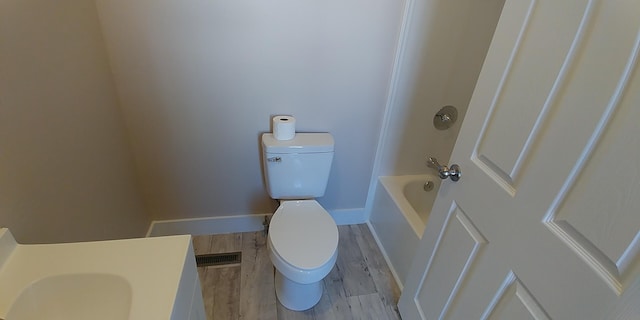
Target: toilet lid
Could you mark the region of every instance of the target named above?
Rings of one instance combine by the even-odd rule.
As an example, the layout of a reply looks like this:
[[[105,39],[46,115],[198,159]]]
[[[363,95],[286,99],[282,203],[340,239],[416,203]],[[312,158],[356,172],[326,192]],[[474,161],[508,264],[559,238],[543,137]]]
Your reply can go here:
[[[284,260],[296,268],[308,270],[319,268],[329,261],[337,250],[338,240],[338,230],[334,220],[323,207],[314,200],[304,200],[302,201],[284,201],[276,211],[272,218],[269,228],[269,236],[271,243],[271,248]]]

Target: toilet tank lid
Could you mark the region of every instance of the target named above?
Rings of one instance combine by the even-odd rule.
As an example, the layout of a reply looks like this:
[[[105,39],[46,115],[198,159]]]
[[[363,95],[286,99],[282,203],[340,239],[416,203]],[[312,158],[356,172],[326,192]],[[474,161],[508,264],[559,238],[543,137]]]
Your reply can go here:
[[[265,153],[279,153],[283,154],[290,153],[311,153],[334,152],[334,141],[332,135],[328,133],[297,133],[293,139],[289,140],[278,140],[270,133],[264,133],[262,136],[262,142]]]

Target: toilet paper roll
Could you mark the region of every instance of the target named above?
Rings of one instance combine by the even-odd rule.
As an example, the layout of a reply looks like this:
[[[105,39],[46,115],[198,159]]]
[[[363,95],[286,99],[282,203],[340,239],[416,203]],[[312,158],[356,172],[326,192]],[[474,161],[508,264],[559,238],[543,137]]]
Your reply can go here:
[[[276,140],[292,140],[295,136],[295,118],[291,116],[275,116],[273,119],[273,134]]]

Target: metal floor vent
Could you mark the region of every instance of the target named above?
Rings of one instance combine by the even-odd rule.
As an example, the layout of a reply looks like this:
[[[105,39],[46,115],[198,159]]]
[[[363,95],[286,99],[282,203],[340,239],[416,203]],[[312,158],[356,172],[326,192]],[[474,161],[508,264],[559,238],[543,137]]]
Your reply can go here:
[[[196,255],[196,259],[197,267],[218,266],[224,265],[237,264],[241,262],[241,256],[242,256],[241,252],[233,252],[231,253],[224,253],[212,254]]]

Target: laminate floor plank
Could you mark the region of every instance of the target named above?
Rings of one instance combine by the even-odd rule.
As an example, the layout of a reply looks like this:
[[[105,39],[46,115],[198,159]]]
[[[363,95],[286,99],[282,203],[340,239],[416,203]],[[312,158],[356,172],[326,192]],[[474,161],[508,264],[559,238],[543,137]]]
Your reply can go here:
[[[266,235],[262,232],[250,232],[225,235],[203,236],[194,237],[194,248],[203,253],[218,253],[242,251],[242,262],[238,265],[226,267],[198,267],[208,320],[231,319],[262,320],[351,320],[355,319],[396,320],[400,319],[396,304],[400,293],[388,267],[367,226],[361,225],[339,226],[340,239],[337,263],[323,281],[324,290],[320,301],[314,308],[301,312],[291,311],[282,306],[276,299],[274,281],[274,269],[269,258],[266,243]]]
[[[204,280],[202,282],[203,299],[205,304],[205,311],[207,315],[207,319],[239,319],[239,304],[241,300],[240,295],[240,266],[234,266],[232,267],[203,267]]]
[[[277,305],[277,319],[280,320],[316,320],[315,312],[315,308],[303,311],[294,311],[290,310],[283,306],[278,302]]]
[[[275,293],[274,276],[274,269],[269,258],[266,245],[266,235],[262,232],[243,233],[242,240],[241,283],[240,302],[240,319],[252,320],[261,319],[269,320],[277,318],[277,309]]]
[[[233,233],[230,234],[213,235],[211,239],[211,249],[209,253],[224,253],[237,252],[242,251],[242,245],[243,233]]]
[[[193,236],[192,238],[192,242],[194,250],[195,255],[197,255],[206,254],[210,252],[211,248],[211,240],[213,236],[214,235],[199,235],[197,236]]]
[[[206,267],[197,267],[197,270],[201,286],[201,288],[203,295],[203,299],[206,292],[204,291],[208,289],[205,283],[206,269]]]
[[[356,238],[356,234],[351,230],[358,225],[343,225],[338,227],[339,235],[338,256],[336,265],[341,274],[346,295],[353,296],[375,293],[376,289],[374,282],[370,275],[368,267],[359,246]]]
[[[399,316],[396,317],[395,311],[389,309],[388,306],[380,302],[381,296],[377,293],[373,293],[371,294],[348,297],[349,302],[354,320],[370,320],[374,319],[379,320],[386,320],[399,319]]]
[[[324,289],[322,297],[318,305],[313,308],[318,310],[316,312],[317,319],[351,320],[352,318],[347,298],[341,273],[337,264],[323,280]]]
[[[206,277],[207,273],[207,267],[197,267],[200,280],[203,299],[205,311],[206,317],[207,315],[207,320],[212,320],[213,316],[215,299],[214,300],[213,293],[215,292],[217,284],[213,281],[216,279]]]
[[[192,243],[193,241],[194,251],[196,255],[222,253],[237,252],[242,250],[242,233],[230,233],[232,234],[204,235],[193,236]]]
[[[397,304],[400,294],[400,290],[392,274],[385,261],[381,251],[377,245],[371,232],[366,224],[359,224],[351,229],[356,235],[358,245],[363,252],[363,256],[369,268],[369,271],[378,292],[384,303],[391,307],[397,311]]]

